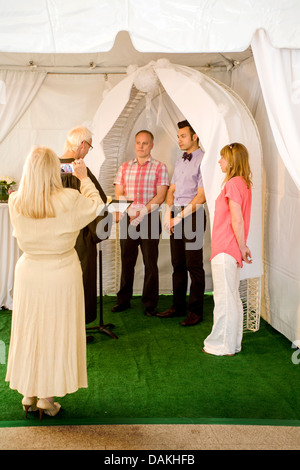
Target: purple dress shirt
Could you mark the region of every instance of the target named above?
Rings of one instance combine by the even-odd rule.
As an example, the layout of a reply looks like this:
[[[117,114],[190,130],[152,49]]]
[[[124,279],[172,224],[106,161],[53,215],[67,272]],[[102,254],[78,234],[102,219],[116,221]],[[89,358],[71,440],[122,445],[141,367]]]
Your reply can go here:
[[[193,152],[191,161],[185,160],[181,157],[176,161],[174,171],[171,182],[171,184],[175,185],[174,200],[174,206],[185,206],[190,203],[192,199],[196,196],[198,189],[199,188],[203,187],[203,184],[201,172],[201,164],[204,154],[204,153],[200,148]]]

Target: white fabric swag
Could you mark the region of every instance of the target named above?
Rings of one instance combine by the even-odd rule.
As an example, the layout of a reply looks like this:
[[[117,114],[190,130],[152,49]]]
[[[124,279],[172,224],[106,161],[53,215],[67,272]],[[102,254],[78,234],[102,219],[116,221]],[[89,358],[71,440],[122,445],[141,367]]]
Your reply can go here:
[[[2,70],[0,73],[0,80],[2,93],[1,94],[3,104],[0,104],[0,120],[1,124],[0,131],[0,144],[15,126],[32,102],[40,88],[47,74],[46,72],[36,72],[30,73],[26,72]]]
[[[275,142],[284,164],[295,183],[298,189],[300,189],[300,161],[299,157],[300,139],[300,50],[277,49],[272,46],[264,30],[258,30],[254,36],[251,44],[261,87],[270,123]]]

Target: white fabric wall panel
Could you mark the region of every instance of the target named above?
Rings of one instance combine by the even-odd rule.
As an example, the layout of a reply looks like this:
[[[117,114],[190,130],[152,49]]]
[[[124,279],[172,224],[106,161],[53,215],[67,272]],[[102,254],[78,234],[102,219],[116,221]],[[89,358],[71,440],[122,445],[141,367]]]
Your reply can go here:
[[[74,126],[85,123],[90,124],[97,109],[102,99],[102,95],[105,85],[104,75],[56,75],[48,74],[31,105],[14,128],[0,145],[0,174],[12,175],[16,181],[20,180],[24,160],[33,145],[45,145],[53,149],[59,156],[63,154],[65,141],[68,130]]]
[[[263,308],[264,316],[270,324],[293,342],[300,339],[300,245],[299,241],[300,225],[300,194],[288,171],[285,167],[278,152],[267,117],[267,113],[262,98],[258,106],[256,117],[263,138],[264,164],[264,205],[263,209],[264,215],[264,261]]]
[[[0,138],[0,142],[2,142],[19,120],[31,104],[43,83],[47,74],[44,72],[29,73],[25,71],[18,71],[0,70],[0,82],[2,85],[2,101],[0,107],[0,119],[1,125]]]

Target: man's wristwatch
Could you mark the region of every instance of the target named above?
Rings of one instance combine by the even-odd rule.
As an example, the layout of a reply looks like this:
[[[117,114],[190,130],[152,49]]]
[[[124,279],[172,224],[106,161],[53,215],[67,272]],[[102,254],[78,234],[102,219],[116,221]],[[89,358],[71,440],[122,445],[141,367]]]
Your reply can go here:
[[[182,212],[179,213],[175,216],[179,218],[182,219],[183,219],[183,217]]]

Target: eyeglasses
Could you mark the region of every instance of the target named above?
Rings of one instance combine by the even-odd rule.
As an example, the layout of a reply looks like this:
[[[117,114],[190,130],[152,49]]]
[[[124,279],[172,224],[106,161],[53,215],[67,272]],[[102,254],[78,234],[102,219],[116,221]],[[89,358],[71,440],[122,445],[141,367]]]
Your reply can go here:
[[[88,144],[89,148],[89,151],[93,149],[93,147],[90,143],[85,140],[83,141],[82,140],[82,144],[84,142],[87,144]]]

